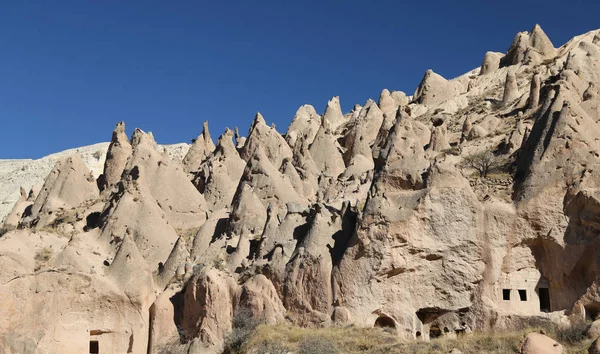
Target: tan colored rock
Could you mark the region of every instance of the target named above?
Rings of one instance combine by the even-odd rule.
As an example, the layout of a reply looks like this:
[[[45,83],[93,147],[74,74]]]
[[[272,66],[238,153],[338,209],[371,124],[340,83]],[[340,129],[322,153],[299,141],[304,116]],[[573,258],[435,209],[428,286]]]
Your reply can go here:
[[[118,190],[106,204],[102,213],[100,239],[107,244],[117,244],[130,235],[143,257],[149,266],[157,267],[159,262],[165,262],[178,237],[175,231],[168,221],[167,216],[150,194],[133,181],[121,182]]]
[[[473,126],[469,133],[467,137],[467,140],[472,140],[479,139],[485,137],[489,134],[487,130],[484,128],[478,125],[473,125]]]
[[[471,119],[467,116],[464,121],[463,124],[461,131],[461,143],[465,141],[469,135],[472,128],[472,124]]]
[[[394,100],[396,105],[399,107],[405,106],[408,105],[409,101],[409,100],[404,92],[400,91],[392,91],[391,95]]]
[[[528,106],[529,109],[536,109],[539,104],[541,85],[541,78],[540,74],[536,73],[532,78],[531,82],[529,99]]]
[[[201,342],[201,346],[205,352],[221,352],[223,347],[223,337],[232,330],[233,305],[236,301],[237,285],[233,279],[217,270],[209,269],[194,276],[186,288],[184,295],[183,315],[181,325],[181,331],[186,338],[198,338]]]
[[[492,52],[486,52],[480,70],[479,75],[484,75],[498,70],[500,65],[500,61],[504,55],[502,53]]]
[[[179,309],[175,307],[176,299],[182,298],[181,287],[168,287],[165,291],[160,294],[150,308],[150,342],[148,348],[149,353],[155,352],[172,344],[173,342],[178,343],[180,340],[177,325],[175,320],[176,313]]]
[[[339,96],[335,96],[328,101],[322,120],[323,120],[326,128],[335,131],[345,120],[341,109],[340,100]]]
[[[283,323],[286,311],[272,283],[263,275],[259,274],[254,276],[244,283],[241,290],[240,299],[240,307],[249,309],[255,318],[263,318],[267,324],[272,325],[279,323]]]
[[[428,70],[425,74],[419,86],[415,92],[413,98],[414,102],[428,106],[435,106],[457,96],[464,91],[464,87],[458,82],[451,82],[447,80],[440,75],[435,73],[431,70]]]
[[[119,181],[129,158],[132,153],[132,148],[127,136],[125,133],[125,122],[118,122],[113,132],[111,142],[108,149],[104,166],[104,171],[99,184],[101,191],[110,191]]]
[[[219,138],[213,155],[204,163],[194,178],[193,182],[204,197],[210,210],[218,210],[230,205],[246,165],[245,161],[241,159],[232,141],[233,133],[231,130],[227,129]]]
[[[381,92],[378,103],[379,108],[384,115],[391,117],[395,117],[395,115],[399,105],[396,100],[392,96],[388,89],[385,89]]]
[[[563,347],[558,343],[552,339],[542,334],[538,333],[531,333],[526,336],[524,341],[521,346],[520,353],[523,354],[549,354],[554,353],[558,354],[563,353]]]
[[[137,128],[132,138],[133,153],[127,164],[125,170],[140,187],[142,193],[146,193],[157,202],[158,206],[163,210],[172,226],[181,229],[199,227],[206,219],[206,212],[208,208],[204,198],[188,178],[181,165],[172,160],[167,156],[157,151],[152,137]]]
[[[322,121],[325,122],[321,125],[313,142],[309,148],[310,155],[316,166],[319,172],[335,178],[344,172],[345,166],[344,161],[341,154],[338,150],[335,137],[331,132],[324,127],[326,120]]]
[[[181,280],[184,278],[186,272],[185,269],[185,265],[190,257],[189,251],[185,240],[181,237],[179,237],[164,264],[159,270],[157,278],[158,286],[164,289],[174,278]],[[179,269],[182,268],[183,272]]]
[[[210,133],[208,127],[208,121],[203,122],[203,130],[201,134],[196,138],[187,153],[182,162],[186,172],[197,171],[200,167],[203,162],[212,154],[215,149],[215,146],[211,138]]]
[[[31,208],[31,215],[27,217],[26,222],[38,227],[42,227],[51,224],[56,218],[60,210],[70,210],[81,205],[86,202],[93,201],[99,197],[99,191],[94,178],[81,159],[77,154],[73,156],[59,160],[47,178],[42,189],[36,199]]]
[[[30,201],[28,201],[28,195],[23,188],[20,188],[20,197],[9,214],[5,218],[3,221],[2,227],[6,229],[13,229],[18,226],[20,221],[24,215],[27,208],[34,204]]]
[[[520,95],[516,79],[515,73],[509,71],[506,76],[504,87],[504,90],[502,102],[503,106],[507,106],[514,102]]]
[[[285,140],[274,128],[267,126],[265,121],[261,114],[257,112],[255,119],[252,124],[248,137],[240,155],[246,162],[253,156],[258,148],[262,149],[275,168],[279,168],[285,158],[291,158],[293,154],[288,144]]]
[[[446,137],[447,133],[447,127],[443,119],[435,119],[433,125],[434,125],[432,131],[430,141],[428,145],[429,150],[438,152],[450,149],[451,147]]]
[[[554,57],[556,51],[552,43],[539,25],[536,24],[530,32],[521,32],[516,35],[505,57],[502,58],[500,62],[500,67],[503,67],[523,63],[527,63],[533,65],[540,63],[542,60]]]
[[[316,112],[313,106],[309,105],[302,105],[297,111],[287,131],[285,139],[292,148],[299,142],[310,145],[314,139],[321,124],[321,117]]]

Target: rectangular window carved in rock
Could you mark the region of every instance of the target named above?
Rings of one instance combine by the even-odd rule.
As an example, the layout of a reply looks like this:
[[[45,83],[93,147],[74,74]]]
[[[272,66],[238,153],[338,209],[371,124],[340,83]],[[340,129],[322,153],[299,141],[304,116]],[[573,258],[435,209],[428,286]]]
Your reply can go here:
[[[99,342],[96,340],[90,340],[89,345],[89,353],[92,354],[99,354]]]
[[[527,301],[527,295],[526,290],[522,289],[520,289],[518,290],[519,296],[521,301]]]
[[[503,300],[508,301],[510,300],[510,294],[511,290],[509,289],[503,289],[502,292]]]

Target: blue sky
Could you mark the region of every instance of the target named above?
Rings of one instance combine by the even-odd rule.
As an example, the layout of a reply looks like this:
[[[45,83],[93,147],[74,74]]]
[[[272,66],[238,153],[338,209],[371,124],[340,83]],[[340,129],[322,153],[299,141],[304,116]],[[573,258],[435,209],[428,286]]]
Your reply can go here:
[[[108,0],[40,1],[21,1],[3,2],[0,12],[0,158],[36,158],[65,149],[109,140],[115,123],[124,119],[129,135],[136,126],[153,133],[160,144],[188,141],[200,133],[203,121],[208,119],[214,140],[228,125],[246,132],[255,112],[259,111],[283,133],[300,104],[310,103],[321,113],[331,95],[340,95],[344,111],[369,98],[377,99],[382,87],[413,93],[425,71],[430,68],[448,78],[454,77],[479,65],[486,50],[506,51],[517,31],[530,30],[535,23],[539,23],[557,47],[575,35],[599,28],[600,1],[411,1],[194,1],[112,1]]]

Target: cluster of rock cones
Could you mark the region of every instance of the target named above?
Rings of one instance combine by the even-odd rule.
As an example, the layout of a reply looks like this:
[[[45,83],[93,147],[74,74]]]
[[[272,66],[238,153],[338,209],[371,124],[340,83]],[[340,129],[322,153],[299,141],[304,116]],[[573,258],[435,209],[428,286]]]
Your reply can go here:
[[[77,155],[59,160],[39,191],[25,192],[5,220],[0,243],[0,353],[87,353],[91,346],[107,353],[153,353],[174,340],[189,345],[189,353],[220,352],[236,311],[244,309],[270,324],[288,322],[301,326],[357,325],[391,327],[400,337],[424,340],[440,336],[456,336],[467,332],[517,328],[536,320],[566,325],[600,313],[599,252],[600,242],[600,97],[600,31],[589,32],[556,49],[537,24],[530,32],[519,33],[506,54],[487,52],[481,67],[450,81],[428,70],[413,96],[383,90],[377,102],[370,100],[343,114],[338,96],[331,99],[320,116],[310,104],[300,107],[284,136],[257,114],[246,138],[228,129],[214,143],[206,125],[181,162],[160,151],[152,135],[136,129],[128,139],[123,122],[117,125],[108,149],[103,174],[96,179]]]

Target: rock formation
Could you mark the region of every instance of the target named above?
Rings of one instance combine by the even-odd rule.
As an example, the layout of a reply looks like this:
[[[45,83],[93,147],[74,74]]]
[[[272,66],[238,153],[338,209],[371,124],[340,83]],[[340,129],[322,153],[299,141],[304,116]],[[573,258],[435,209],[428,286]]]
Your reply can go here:
[[[521,328],[540,322],[565,326],[596,318],[600,308],[600,263],[596,254],[600,243],[600,119],[599,30],[584,34],[556,49],[538,25],[529,32],[518,33],[507,54],[487,53],[481,66],[450,81],[428,70],[413,97],[384,88],[377,103],[371,99],[343,114],[338,97],[331,98],[321,117],[311,105],[300,106],[284,136],[257,113],[246,138],[227,128],[214,146],[206,125],[193,144],[165,148],[157,144],[152,135],[137,128],[128,139],[123,122],[116,125],[111,143],[79,150],[36,161],[0,162],[0,174],[6,177],[0,192],[12,197],[0,234],[0,294],[4,302],[0,314],[0,353],[65,353],[100,352],[161,353],[176,345],[188,353],[220,353],[241,315],[263,319],[268,324],[289,323],[306,327],[341,326],[381,327],[403,339],[429,340],[438,337]],[[523,353],[561,353],[562,345],[539,333],[530,333],[519,350]],[[27,192],[38,183],[39,170],[47,174],[40,191]],[[597,336],[597,323],[587,332]],[[22,190],[12,180],[24,180]],[[599,348],[597,339],[589,351]]]
[[[210,156],[215,149],[215,146],[211,138],[210,133],[208,129],[208,121],[203,122],[203,131],[194,141],[183,160],[184,167],[187,172],[196,171],[200,168],[201,164]]]
[[[501,53],[491,52],[487,52],[484,57],[480,70],[479,75],[484,75],[495,71],[498,70],[498,69],[500,65],[500,61],[504,55]]]
[[[519,91],[516,79],[514,72],[508,72],[505,80],[503,97],[502,102],[503,106],[507,106],[514,102],[519,96]]]
[[[463,88],[460,82],[451,82],[447,80],[440,75],[435,73],[431,70],[428,70],[425,74],[419,86],[415,92],[413,98],[414,102],[427,106],[433,106],[442,103],[447,100],[456,96],[462,92]]]

